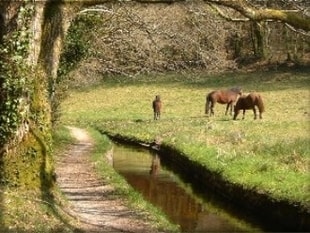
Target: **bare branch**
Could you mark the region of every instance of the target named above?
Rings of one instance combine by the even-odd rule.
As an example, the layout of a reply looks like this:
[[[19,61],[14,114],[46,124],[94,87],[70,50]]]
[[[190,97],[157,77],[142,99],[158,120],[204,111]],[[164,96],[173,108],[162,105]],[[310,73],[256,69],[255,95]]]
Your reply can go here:
[[[248,18],[234,18],[230,17],[227,15],[219,8],[213,4],[212,3],[208,3],[209,6],[214,10],[223,18],[228,21],[235,22],[245,22],[251,20]]]
[[[297,29],[301,29],[305,31],[310,31],[310,17],[302,14],[302,11],[298,10],[280,10],[268,8],[265,9],[261,8],[259,9],[250,5],[246,0],[203,0],[206,2],[212,3],[228,7],[233,9],[237,11],[246,17],[254,21],[277,20],[288,24]]]
[[[305,36],[310,37],[310,33],[307,33],[301,30],[298,30],[293,27],[290,25],[286,23],[285,26],[291,30],[297,33],[299,33]]]
[[[114,13],[113,11],[105,9],[92,8],[92,10],[90,7],[89,9],[85,9],[77,13],[77,14],[81,14],[91,12],[95,12],[108,13],[112,13],[110,14]]]

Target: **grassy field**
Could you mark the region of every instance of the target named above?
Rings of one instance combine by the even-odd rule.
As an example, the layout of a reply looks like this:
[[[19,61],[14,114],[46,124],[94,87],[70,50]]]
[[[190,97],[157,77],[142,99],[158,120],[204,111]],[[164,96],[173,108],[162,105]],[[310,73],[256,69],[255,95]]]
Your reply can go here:
[[[101,131],[121,135],[146,142],[150,142],[157,138],[161,138],[165,144],[171,145],[181,151],[192,160],[197,161],[211,170],[221,172],[224,177],[232,182],[241,184],[248,188],[255,189],[268,194],[277,199],[283,199],[299,203],[310,210],[309,166],[310,162],[309,132],[310,96],[309,88],[310,84],[309,72],[258,72],[249,74],[239,73],[211,76],[200,73],[196,74],[169,74],[157,76],[151,76],[107,78],[99,85],[71,91],[69,96],[62,104],[62,124],[96,128]],[[225,105],[215,105],[215,117],[206,117],[204,113],[205,97],[208,92],[217,89],[229,88],[234,86],[241,86],[245,92],[256,91],[262,95],[265,105],[266,111],[263,115],[263,120],[254,120],[252,111],[246,111],[245,120],[241,120],[241,113],[238,121],[233,121],[231,116],[224,116]],[[162,117],[160,121],[154,121],[151,103],[157,93],[161,96],[163,103]]]

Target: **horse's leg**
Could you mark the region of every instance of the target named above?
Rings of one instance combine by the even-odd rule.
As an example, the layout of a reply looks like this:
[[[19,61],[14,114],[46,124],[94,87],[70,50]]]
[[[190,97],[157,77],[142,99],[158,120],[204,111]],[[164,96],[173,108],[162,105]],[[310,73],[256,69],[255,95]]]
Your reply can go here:
[[[257,118],[257,116],[255,106],[253,107],[254,119],[255,121]]]
[[[227,115],[229,108],[231,104],[232,103],[228,103],[226,107],[225,115]]]
[[[231,102],[230,107],[230,114],[232,117],[233,108],[234,104],[235,103]]]
[[[237,120],[236,119],[239,113],[239,110],[236,111],[236,109],[233,117],[233,120]]]
[[[214,115],[214,108],[215,104],[212,100],[210,109],[211,111],[210,116],[213,115]]]
[[[242,118],[244,121],[245,117],[245,111],[247,110],[243,109],[243,116]]]
[[[209,100],[207,104],[207,107],[206,112],[208,116],[210,116],[214,115],[214,102],[211,100]],[[210,115],[209,113],[210,110]]]
[[[235,104],[234,106],[234,102],[231,102],[230,111],[230,115],[232,116],[233,115],[233,111]]]
[[[209,102],[210,101],[206,100],[205,109],[205,113],[208,117],[209,113]]]
[[[232,115],[233,111],[234,103],[232,100],[229,105],[230,114],[232,117],[233,113]],[[228,110],[228,109],[227,108],[227,110]]]

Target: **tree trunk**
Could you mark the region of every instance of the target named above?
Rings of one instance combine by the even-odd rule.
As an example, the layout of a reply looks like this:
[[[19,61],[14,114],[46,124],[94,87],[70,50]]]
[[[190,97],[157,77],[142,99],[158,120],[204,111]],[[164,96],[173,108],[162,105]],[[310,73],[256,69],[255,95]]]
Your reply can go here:
[[[45,192],[53,185],[54,174],[51,150],[51,116],[50,99],[47,91],[49,83],[56,78],[60,53],[64,36],[70,20],[67,14],[66,4],[52,1],[34,2],[12,2],[6,1],[0,3],[0,23],[1,31],[0,38],[1,44],[0,53],[0,75],[0,115],[0,185],[23,186],[30,188],[38,188]]]
[[[259,24],[258,22],[252,22],[252,25],[251,25],[253,33],[253,37],[252,41],[253,41],[254,54],[257,59],[263,59],[266,57],[265,42],[265,36],[263,24]]]

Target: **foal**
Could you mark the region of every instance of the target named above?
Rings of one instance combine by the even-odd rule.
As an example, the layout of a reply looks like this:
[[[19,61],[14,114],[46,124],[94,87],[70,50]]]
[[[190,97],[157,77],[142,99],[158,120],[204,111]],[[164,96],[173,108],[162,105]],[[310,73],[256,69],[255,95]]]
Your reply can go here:
[[[161,111],[162,104],[160,98],[160,96],[158,95],[156,95],[155,99],[152,103],[152,105],[154,113],[154,120],[158,120],[160,119]]]

